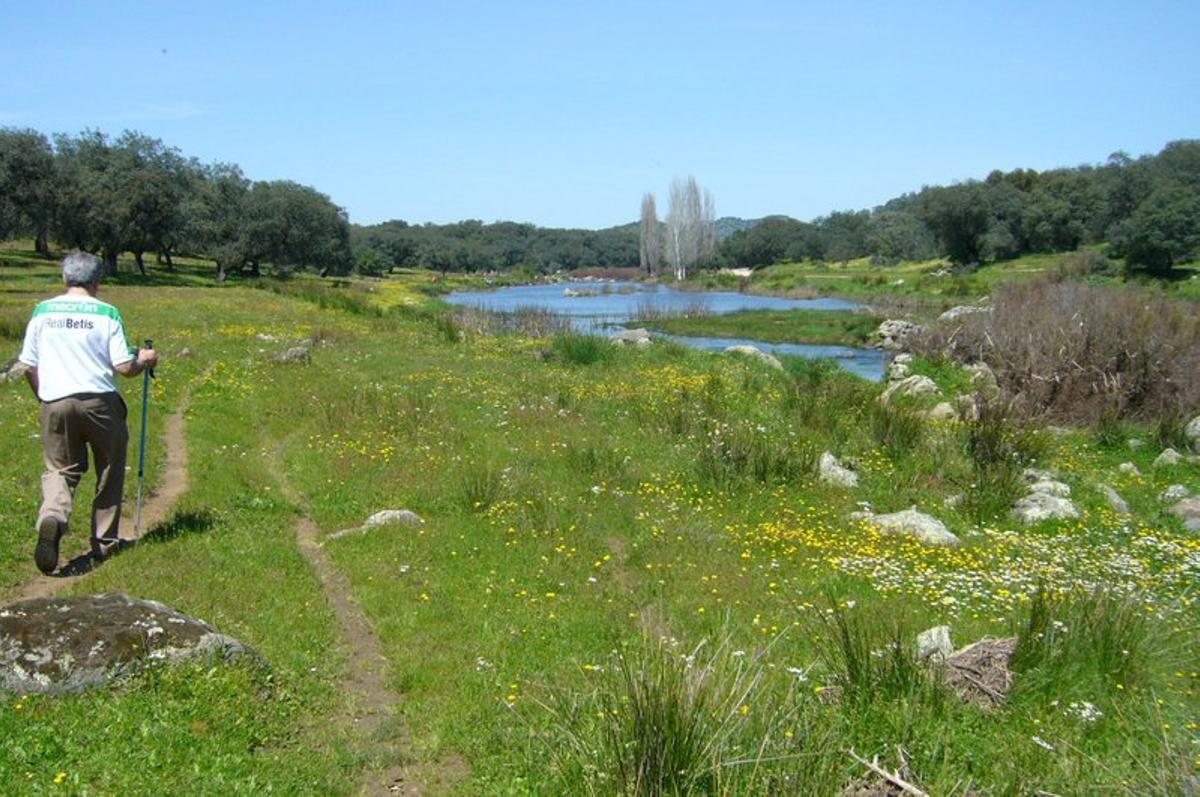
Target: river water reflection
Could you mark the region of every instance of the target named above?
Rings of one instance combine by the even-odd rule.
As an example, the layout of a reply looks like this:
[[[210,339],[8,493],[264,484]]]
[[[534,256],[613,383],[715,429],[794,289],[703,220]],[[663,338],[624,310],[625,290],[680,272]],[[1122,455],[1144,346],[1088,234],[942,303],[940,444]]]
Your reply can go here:
[[[860,307],[857,303],[834,298],[790,299],[729,292],[699,292],[679,291],[662,284],[577,282],[542,285],[511,286],[493,290],[458,292],[444,298],[448,303],[478,307],[497,312],[510,313],[523,308],[540,308],[569,319],[578,331],[607,335],[646,310],[676,315],[699,307],[712,314],[723,314],[743,310],[782,310],[793,309],[846,310]],[[814,358],[827,357],[835,359],[848,370],[866,379],[880,380],[885,366],[881,350],[821,345],[777,344],[742,339],[664,336],[685,344],[708,350],[719,350],[731,345],[748,344],[769,352]]]

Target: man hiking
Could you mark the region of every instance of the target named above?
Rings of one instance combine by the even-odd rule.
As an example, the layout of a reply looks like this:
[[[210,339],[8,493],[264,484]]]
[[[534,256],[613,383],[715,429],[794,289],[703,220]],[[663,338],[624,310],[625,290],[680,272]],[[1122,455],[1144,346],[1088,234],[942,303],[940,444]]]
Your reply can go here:
[[[57,568],[60,539],[67,529],[75,489],[88,468],[88,447],[97,473],[91,528],[92,557],[101,561],[117,550],[128,437],[126,405],[116,389],[114,373],[133,378],[157,364],[158,356],[154,349],[129,350],[118,309],[96,298],[103,268],[100,258],[77,250],[64,257],[61,264],[66,293],[38,304],[28,325],[19,361],[28,367],[26,378],[42,405],[39,416],[45,467],[42,479],[43,500],[38,514],[35,564],[46,575]]]

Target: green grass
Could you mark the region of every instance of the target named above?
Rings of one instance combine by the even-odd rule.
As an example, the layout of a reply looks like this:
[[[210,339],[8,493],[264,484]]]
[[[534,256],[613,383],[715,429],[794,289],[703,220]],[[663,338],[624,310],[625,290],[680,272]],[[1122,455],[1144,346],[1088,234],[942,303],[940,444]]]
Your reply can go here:
[[[877,316],[850,311],[795,310],[778,311],[768,310],[756,310],[717,315],[703,315],[692,317],[669,318],[645,322],[630,322],[627,326],[643,326],[657,331],[675,335],[753,339],[773,343],[800,343],[860,346],[868,342],[882,319]]]
[[[943,500],[978,488],[982,442],[961,424],[929,425],[909,410],[881,411],[875,386],[824,365],[789,359],[781,373],[751,361],[658,344],[639,350],[566,337],[550,345],[513,334],[450,336],[428,306],[380,300],[380,292],[298,278],[277,288],[108,285],[133,335],[155,337],[165,354],[153,406],[166,413],[190,382],[197,386],[187,425],[193,477],[173,535],[114,559],[77,589],[129,592],[197,615],[254,646],[270,664],[269,676],[244,669],[150,672],[114,690],[61,699],[0,697],[0,776],[12,791],[38,793],[353,793],[370,753],[353,731],[336,722],[349,696],[332,614],[293,540],[297,508],[278,494],[277,476],[290,481],[323,533],[349,528],[380,509],[409,508],[426,520],[419,528],[388,527],[331,541],[325,549],[377,630],[410,733],[406,760],[434,768],[456,755],[469,764],[454,794],[654,793],[654,786],[731,794],[836,793],[861,774],[846,749],[896,765],[895,745],[903,745],[914,781],[934,792],[1172,794],[1194,773],[1200,712],[1194,560],[1200,545],[1156,499],[1175,481],[1200,489],[1200,465],[1152,470],[1157,445],[1131,450],[1110,433],[1100,446],[1089,429],[1017,447],[1039,467],[1054,468],[1071,487],[1082,518],[1024,529],[1007,516],[1007,504],[943,506]],[[987,635],[1024,634],[1028,644],[1010,703],[988,713],[948,696],[907,660],[907,648],[920,630],[945,621],[960,645]],[[0,584],[10,596],[33,572],[30,554],[39,475],[34,406],[24,385],[2,385],[0,402]],[[882,513],[918,504],[964,539],[962,548],[927,548],[847,519],[864,501]],[[0,317],[19,318],[53,287],[52,268],[0,264]],[[815,477],[815,456],[827,449],[857,469],[861,487],[851,491],[823,486]],[[303,337],[320,339],[310,366],[275,364],[271,357]],[[1108,511],[1097,485],[1113,485],[1134,508],[1132,519]],[[949,391],[961,387],[961,374],[937,364],[915,364]],[[1083,700],[1104,712],[1097,722],[1082,721],[1068,709]],[[1072,597],[1099,583],[1121,599]],[[1151,440],[1154,430],[1130,424],[1121,430]],[[402,275],[389,292],[416,296]],[[1140,478],[1116,470],[1127,459],[1142,469]],[[846,698],[830,700],[828,686],[849,686]]]

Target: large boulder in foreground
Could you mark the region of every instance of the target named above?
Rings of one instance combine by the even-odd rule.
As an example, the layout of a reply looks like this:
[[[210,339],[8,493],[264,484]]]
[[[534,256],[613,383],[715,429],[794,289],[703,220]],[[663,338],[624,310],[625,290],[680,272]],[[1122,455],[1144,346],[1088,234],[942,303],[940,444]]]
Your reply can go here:
[[[162,663],[176,663],[199,659],[227,661],[244,657],[258,662],[257,654],[238,640],[220,633],[208,624],[153,601],[140,600],[116,593],[83,596],[40,598],[16,602],[0,608],[0,688],[9,692],[59,694],[105,685],[142,667]]]

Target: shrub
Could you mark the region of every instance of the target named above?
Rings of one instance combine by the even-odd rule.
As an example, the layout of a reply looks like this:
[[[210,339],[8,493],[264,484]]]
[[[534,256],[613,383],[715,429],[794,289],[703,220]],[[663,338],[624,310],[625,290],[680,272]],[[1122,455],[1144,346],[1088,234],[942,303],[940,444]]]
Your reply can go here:
[[[960,363],[985,362],[992,366],[1002,390],[1017,399],[1023,415],[1075,422],[1093,422],[1108,412],[1117,418],[1155,418],[1167,415],[1181,415],[1200,407],[1200,315],[1194,302],[1168,299],[1144,290],[1041,280],[1003,285],[994,293],[993,312],[968,315],[950,323],[935,324],[912,340],[917,352],[930,358],[945,355]]]

